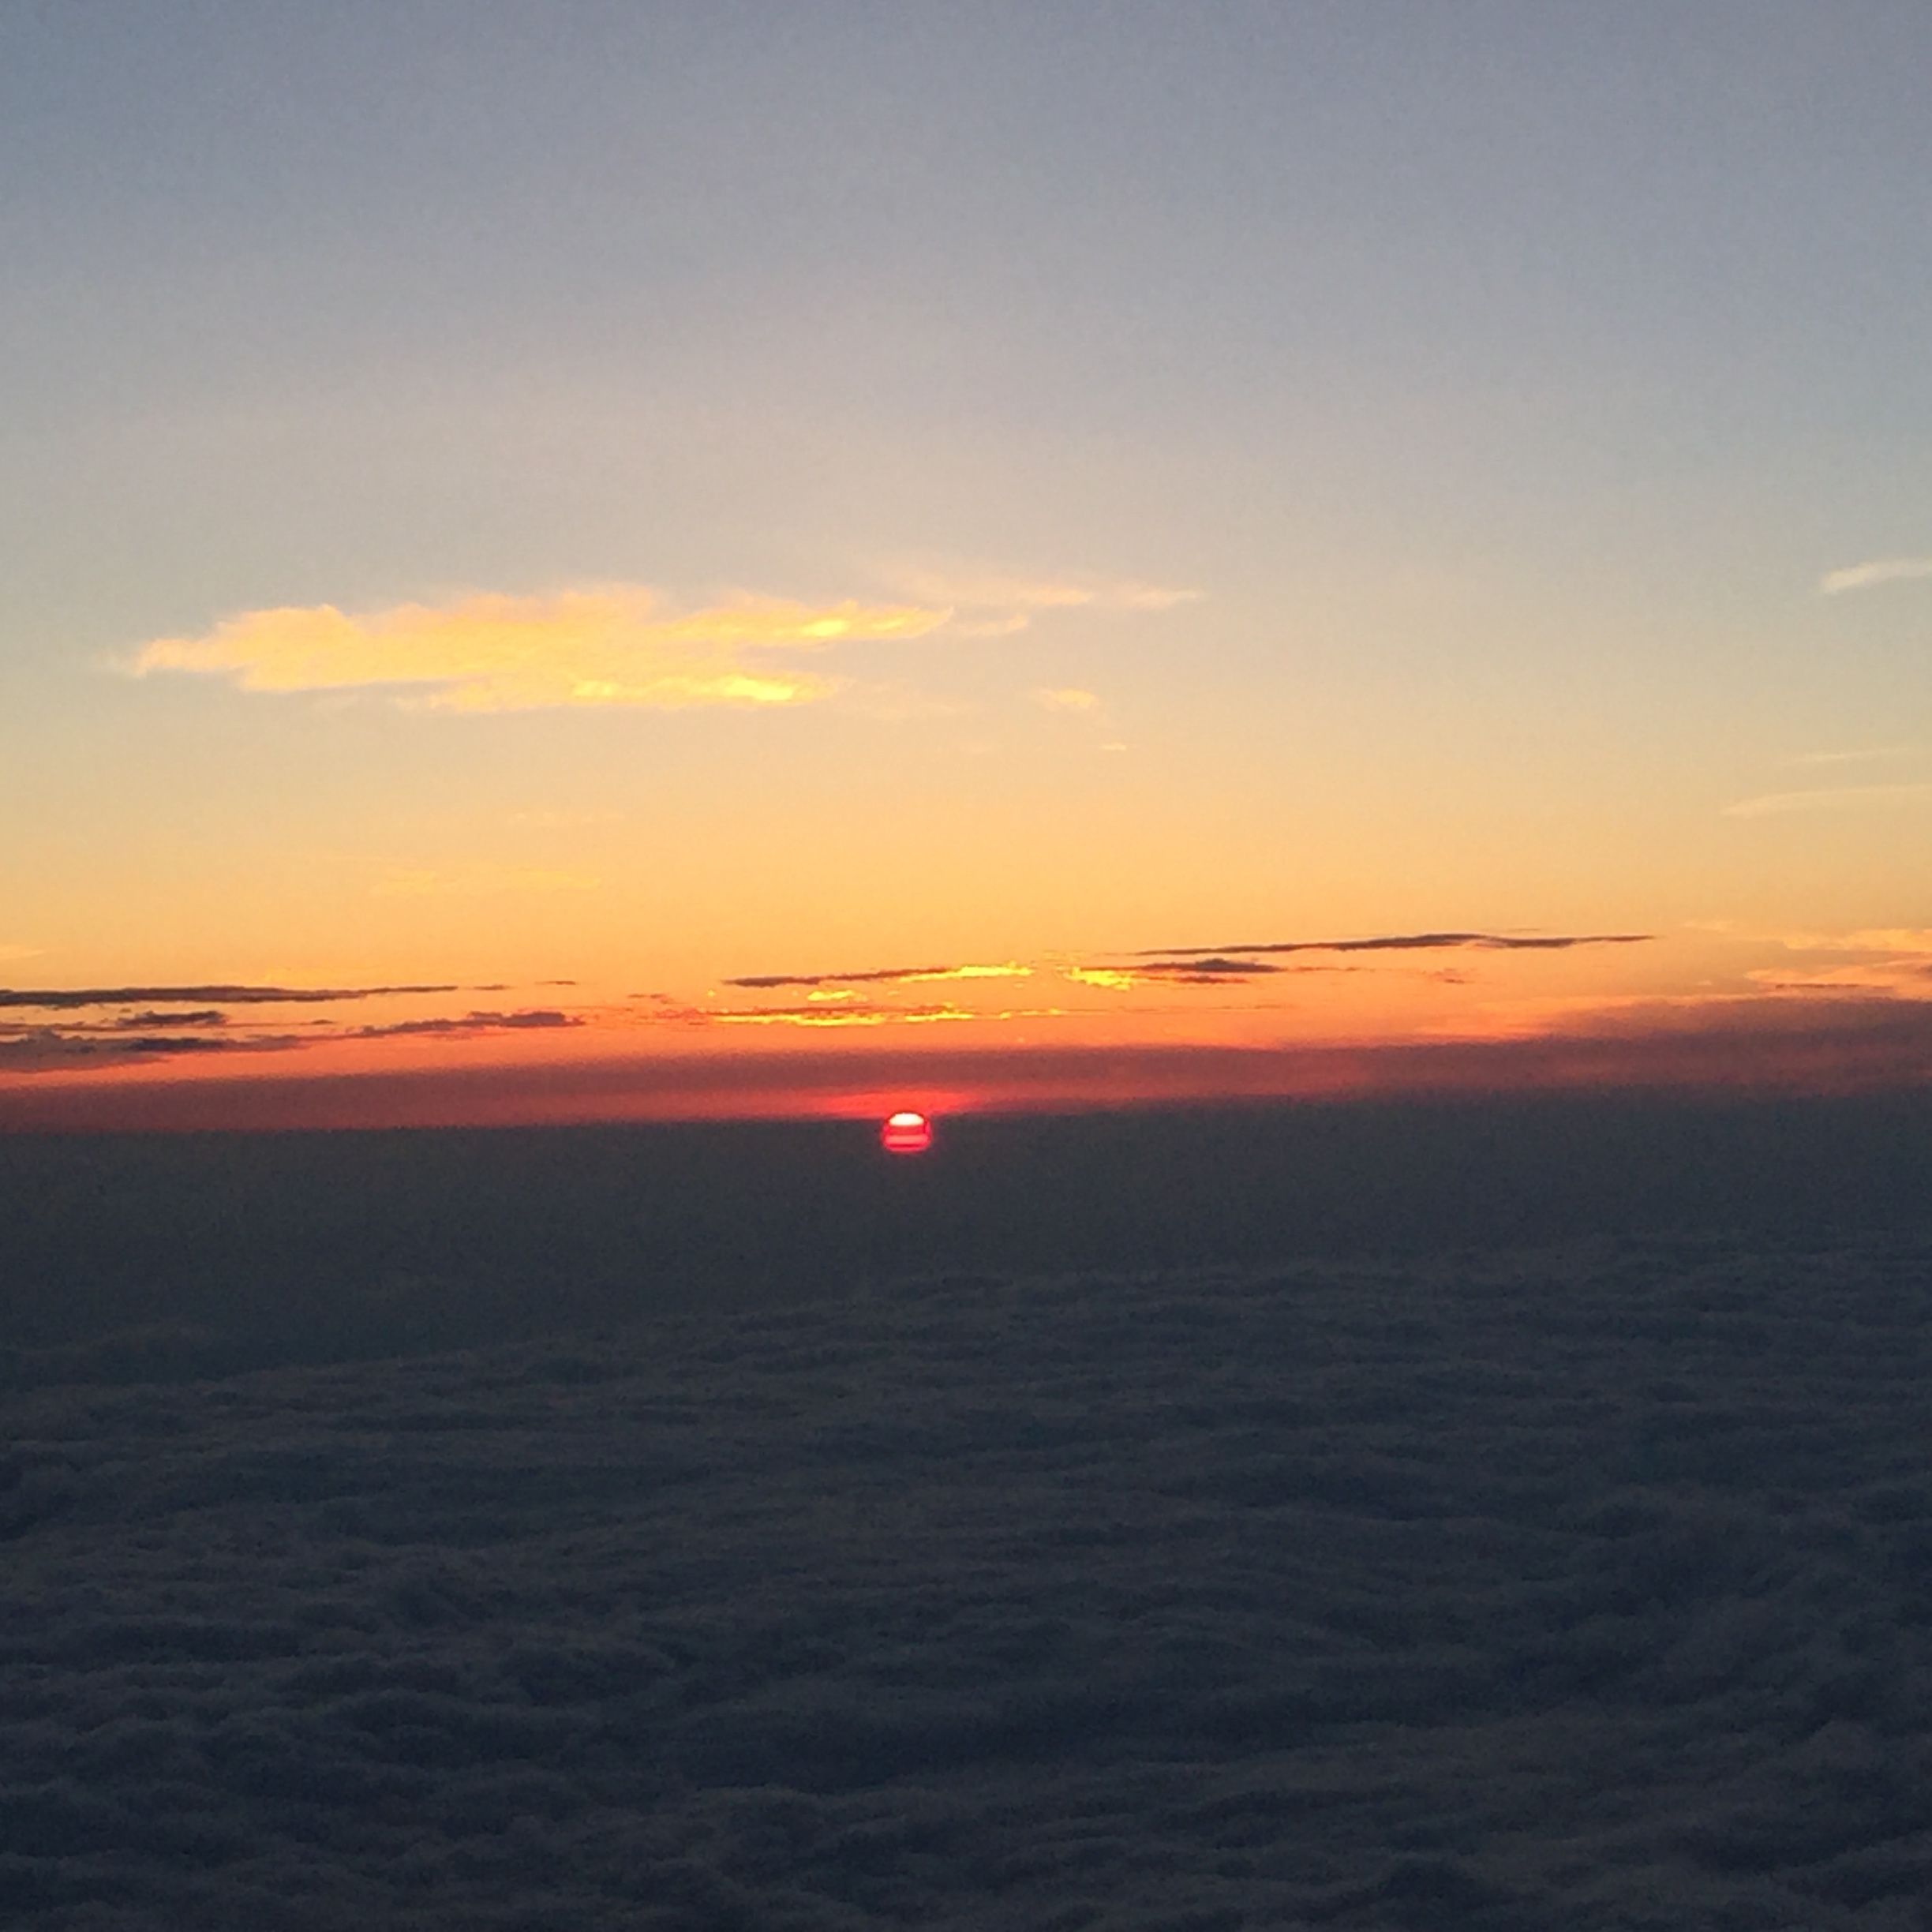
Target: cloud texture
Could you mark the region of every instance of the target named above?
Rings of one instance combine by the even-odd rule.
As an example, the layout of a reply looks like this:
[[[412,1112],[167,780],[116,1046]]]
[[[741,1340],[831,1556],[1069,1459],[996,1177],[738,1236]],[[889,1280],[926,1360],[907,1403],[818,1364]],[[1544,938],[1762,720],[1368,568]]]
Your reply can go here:
[[[315,1296],[282,1361],[218,1319],[54,1337],[7,1354],[0,1534],[10,1545],[0,1794],[9,1910],[22,1926],[649,1928],[972,1932],[991,1926],[1362,1932],[1756,1926],[1886,1932],[1919,1926],[1932,1825],[1932,1507],[1922,1474],[1926,1250],[1903,1242],[1773,1249],[1624,1236],[1585,1249],[1436,1260],[930,1276],[768,1305],[714,1291],[687,1315],[632,1305],[629,1332],[477,1347],[507,1313],[451,1280],[392,1275]]]

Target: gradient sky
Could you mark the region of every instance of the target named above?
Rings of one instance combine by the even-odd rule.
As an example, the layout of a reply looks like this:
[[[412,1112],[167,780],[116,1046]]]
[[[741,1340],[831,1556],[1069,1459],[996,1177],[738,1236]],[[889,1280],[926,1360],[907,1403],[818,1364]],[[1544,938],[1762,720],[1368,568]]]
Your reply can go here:
[[[1916,4],[113,4],[0,10],[0,1123],[103,1118],[103,1094],[199,1091],[197,1120],[245,1119],[264,1082],[328,1084],[332,1120],[406,1075],[446,1095],[369,1118],[867,1105],[911,1091],[962,1105],[1252,1090],[1309,1054],[1387,1051],[1623,1040],[1575,1078],[1650,1077],[1687,1039],[1794,1043],[1807,1084],[1932,1069],[1932,15]]]

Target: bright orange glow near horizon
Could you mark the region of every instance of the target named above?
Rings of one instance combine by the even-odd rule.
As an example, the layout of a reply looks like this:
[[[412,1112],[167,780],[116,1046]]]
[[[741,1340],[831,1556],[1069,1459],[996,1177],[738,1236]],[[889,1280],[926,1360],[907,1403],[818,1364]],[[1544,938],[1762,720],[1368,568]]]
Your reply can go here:
[[[851,967],[841,971],[736,973],[696,994],[615,996],[573,983],[524,988],[425,982],[308,986],[220,982],[0,990],[0,1126],[431,1123],[874,1113],[881,1084],[919,1091],[919,1111],[1108,1106],[1451,1089],[1644,1084],[1817,1091],[1916,1081],[1924,1075],[1916,1040],[1932,1020],[1932,933],[1892,929],[1762,938],[1439,931],[1130,950],[1107,956]]]

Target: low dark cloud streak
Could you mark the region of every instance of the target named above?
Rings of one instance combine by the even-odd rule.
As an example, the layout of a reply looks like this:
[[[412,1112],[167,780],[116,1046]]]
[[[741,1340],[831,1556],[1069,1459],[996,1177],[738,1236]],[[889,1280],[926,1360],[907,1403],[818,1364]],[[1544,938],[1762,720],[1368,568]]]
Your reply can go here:
[[[568,1015],[558,1009],[525,1009],[511,1013],[474,1011],[461,1017],[421,1020],[351,1029],[346,1036],[358,1039],[415,1035],[466,1036],[504,1031],[539,1030],[580,1027],[586,1024],[580,1016]]]
[[[384,996],[446,994],[461,990],[453,984],[401,985],[346,988],[308,988],[213,984],[178,987],[152,986],[76,989],[0,989],[0,1008],[66,1010],[133,1004],[172,1005],[315,1004],[354,1001]]]
[[[283,1034],[254,1035],[212,1035],[192,1032],[133,1033],[105,1028],[69,1032],[50,1028],[18,1032],[0,1039],[0,1069],[31,1072],[63,1068],[86,1061],[105,1067],[167,1057],[205,1054],[279,1050],[311,1043]]]
[[[1652,934],[1611,934],[1521,937],[1471,932],[1448,931],[1316,942],[1229,943],[1206,946],[1168,946],[1144,949],[1130,955],[1133,958],[1189,958],[1200,955],[1276,955],[1309,952],[1350,953],[1468,949],[1513,951],[1556,951],[1588,945],[1636,944],[1653,941]]]
[[[726,979],[723,984],[746,990],[773,990],[790,987],[813,987],[827,985],[857,985],[922,980],[952,976],[960,970],[957,967],[939,965],[811,975],[779,974],[746,975]]]
[[[1256,960],[1213,956],[1198,958],[1155,959],[1131,969],[1137,979],[1166,983],[1200,985],[1241,983],[1255,976],[1277,975],[1288,969]]]

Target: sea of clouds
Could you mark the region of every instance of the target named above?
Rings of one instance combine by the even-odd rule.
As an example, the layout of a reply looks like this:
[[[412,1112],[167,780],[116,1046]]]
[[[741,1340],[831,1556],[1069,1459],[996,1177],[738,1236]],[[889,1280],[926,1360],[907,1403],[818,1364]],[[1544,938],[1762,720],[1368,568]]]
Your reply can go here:
[[[1034,1928],[1233,1932],[1234,1928],[1925,1928],[1932,1891],[1932,1476],[1924,1434],[1932,1246],[1902,1237],[1801,1249],[1661,1238],[1447,1259],[908,1279],[804,1301],[688,1309],[612,1335],[230,1374],[187,1332],[11,1354],[0,1505],[0,1889],[8,1925],[62,1932],[366,1928]]]

